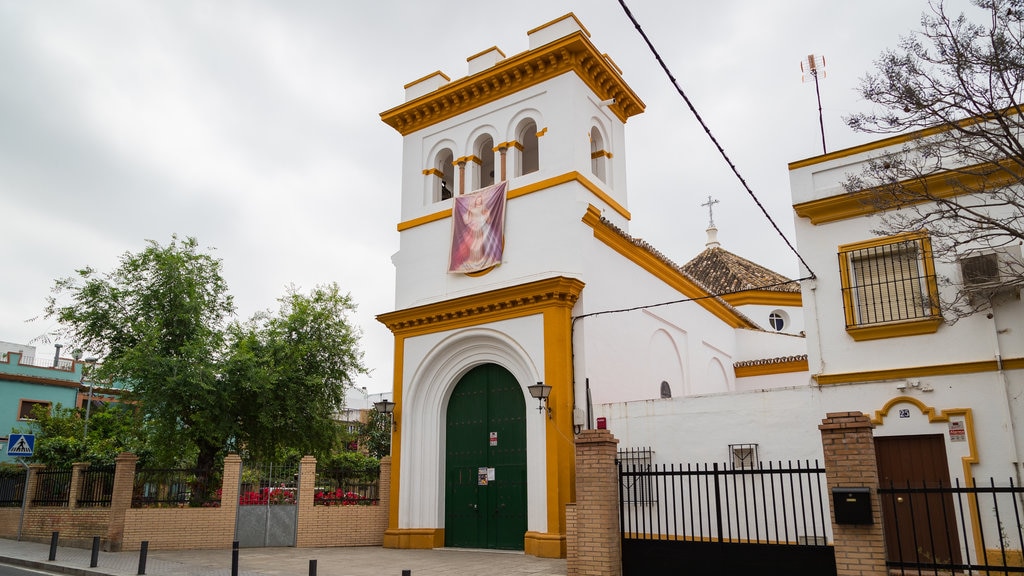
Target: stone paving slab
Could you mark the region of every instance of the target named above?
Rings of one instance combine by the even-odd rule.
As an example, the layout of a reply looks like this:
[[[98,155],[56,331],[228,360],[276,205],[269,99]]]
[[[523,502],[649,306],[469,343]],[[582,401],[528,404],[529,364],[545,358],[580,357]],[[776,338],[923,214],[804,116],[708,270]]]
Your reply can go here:
[[[378,547],[348,547],[344,548],[244,548],[239,551],[239,576],[305,576],[310,574],[310,560],[317,560],[317,576],[402,576],[403,570],[411,570],[411,576],[474,576],[487,575],[530,576],[566,576],[566,560],[537,558],[518,552],[509,552],[451,549],[419,550],[397,550]],[[49,544],[0,539],[0,563],[13,564],[76,576],[135,576],[138,570],[139,552],[99,553],[97,567],[90,568],[91,550],[58,546],[55,562],[48,561]],[[217,550],[150,551],[146,563],[146,576],[231,576],[231,550]]]

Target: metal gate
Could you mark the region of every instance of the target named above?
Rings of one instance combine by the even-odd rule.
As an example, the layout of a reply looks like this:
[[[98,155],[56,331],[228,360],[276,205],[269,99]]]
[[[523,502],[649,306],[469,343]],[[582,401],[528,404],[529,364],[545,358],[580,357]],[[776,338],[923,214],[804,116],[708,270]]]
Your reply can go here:
[[[295,545],[297,525],[298,467],[294,465],[262,464],[248,463],[243,466],[239,494],[239,504],[236,519],[236,539],[241,547],[283,547]]]
[[[712,575],[751,573],[785,576],[827,576],[836,574],[834,550],[828,543],[830,520],[823,468],[809,462],[753,468],[737,469],[718,464],[698,466],[658,466],[632,459],[619,459],[620,491],[620,518],[622,537],[622,572],[624,576],[665,574]]]

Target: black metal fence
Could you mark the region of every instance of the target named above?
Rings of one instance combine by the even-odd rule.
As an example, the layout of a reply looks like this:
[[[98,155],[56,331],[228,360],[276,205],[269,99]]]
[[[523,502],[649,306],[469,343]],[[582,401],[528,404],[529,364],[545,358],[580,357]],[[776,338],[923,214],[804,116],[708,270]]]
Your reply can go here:
[[[81,507],[109,507],[112,499],[115,470],[115,466],[102,466],[94,467],[90,466],[81,472],[81,483],[77,501],[77,505]]]
[[[72,477],[72,468],[64,469],[50,469],[42,470],[36,473],[36,480],[35,491],[32,497],[32,506],[48,506],[67,507],[69,503],[70,490]]]
[[[219,477],[207,475],[200,471],[189,469],[153,469],[135,471],[132,501],[132,508],[165,507],[220,507],[221,489]]]
[[[322,506],[357,505],[375,505],[379,503],[379,487],[376,482],[370,483],[350,479],[345,471],[337,469],[322,469],[318,467],[314,495],[314,505]]]
[[[642,457],[619,460],[620,488],[620,526],[623,537],[623,574],[714,574],[739,573],[750,570],[767,575],[766,566],[786,566],[786,574],[835,574],[835,553],[828,544],[828,529],[831,525],[824,469],[816,462],[770,463],[765,467],[737,469],[724,465],[660,465],[645,463]],[[678,572],[681,565],[687,566],[685,572]]]
[[[0,507],[19,507],[23,504],[24,493],[27,477],[27,470],[8,468],[0,468]]]
[[[962,486],[958,478],[952,486],[917,487],[888,485],[878,489],[887,535],[887,564],[893,572],[904,574],[970,572],[988,574],[1024,573],[1024,528],[1021,521],[1024,516],[1024,488],[1015,485],[1011,478],[1006,486],[998,486],[991,477],[987,485]]]
[[[788,544],[826,544],[826,526],[830,526],[824,471],[818,463],[768,463],[768,468],[732,469],[718,463],[699,465],[651,465],[649,470],[641,470],[636,466],[619,469],[622,481],[621,520],[623,533],[639,538],[662,539],[687,539]]]

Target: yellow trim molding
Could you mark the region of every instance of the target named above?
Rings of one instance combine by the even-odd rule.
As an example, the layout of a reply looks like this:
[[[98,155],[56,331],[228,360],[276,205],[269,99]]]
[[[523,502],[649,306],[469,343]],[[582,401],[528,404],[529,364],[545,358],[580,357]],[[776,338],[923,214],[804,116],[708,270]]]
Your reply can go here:
[[[922,366],[893,369],[831,374],[818,374],[813,376],[818,385],[835,385],[926,377],[989,372],[999,371],[998,361],[992,360],[936,365]],[[1017,370],[1024,369],[1024,358],[1003,359],[1003,370]]]
[[[446,74],[439,70],[437,70],[420,78],[408,83],[403,86],[404,89],[407,89],[419,83],[431,78],[435,76],[439,76],[443,78],[446,82],[450,82],[451,79]]]
[[[562,534],[543,533],[534,531],[527,531],[524,536],[524,552],[528,555],[544,558],[564,558],[566,555],[566,536]]]
[[[501,49],[496,46],[491,46],[493,47],[488,48],[466,58],[467,62],[471,61],[493,51],[495,51],[500,54],[503,59],[507,56]]]
[[[546,23],[540,25],[528,31],[526,36],[530,36],[539,31],[565,20],[571,18],[587,37],[591,35],[585,26],[578,19],[573,12],[569,12],[569,13],[554,19]]]
[[[871,239],[838,246],[840,275],[846,327],[847,333],[856,341],[861,341],[935,333],[944,321],[938,306],[939,296],[930,239],[928,231],[918,231]],[[930,316],[924,318],[863,325],[857,323],[853,293],[852,271],[849,258],[845,255],[850,252],[894,244],[903,242],[918,242],[922,251],[923,274],[926,279],[929,301],[931,305]]]
[[[934,198],[948,198],[964,194],[972,190],[1008,185],[1020,176],[1020,168],[1006,163],[996,164],[980,164],[954,171],[945,171],[929,175],[920,179],[901,182],[899,191],[899,205],[888,206],[889,209],[929,202]],[[797,215],[808,219],[815,225],[875,214],[883,211],[874,198],[881,193],[885,198],[891,195],[878,187],[795,204],[794,209]]]
[[[576,182],[585,188],[616,212],[628,220],[632,218],[630,212],[591,181],[577,171],[574,171],[526,185],[519,188],[509,190],[506,199],[510,200],[549,188],[570,182]],[[449,218],[452,212],[451,207],[439,211],[399,223],[396,228],[400,232],[422,225]]]
[[[764,290],[750,290],[736,293],[722,295],[722,299],[734,306],[749,305],[785,306],[802,307],[802,296],[801,292],[784,292]]]
[[[389,529],[384,532],[383,548],[411,549],[427,549],[440,548],[444,547],[444,528],[423,528],[421,529]]]
[[[662,258],[632,242],[616,230],[602,222],[599,209],[591,205],[581,220],[593,229],[594,236],[611,248],[689,298],[693,298],[700,305],[733,328],[743,328],[760,329],[757,325],[740,314],[723,300],[717,297],[713,297],[692,281],[677,268],[668,263]]]
[[[392,333],[406,337],[421,335],[540,313],[554,305],[565,306],[571,310],[582,291],[584,283],[577,279],[560,276],[466,296],[454,299],[377,315],[377,320],[386,325]]]
[[[766,362],[761,364],[747,365],[734,367],[735,378],[739,378],[809,371],[808,358],[804,358],[789,360],[782,362]]]
[[[422,172],[423,175],[427,176],[431,175],[439,177],[444,177],[443,172],[435,168],[428,169],[424,169]]]
[[[856,341],[863,341],[912,336],[935,333],[944,322],[942,318],[927,318],[906,322],[896,322],[884,324],[878,324],[867,326],[851,326],[846,328],[847,333]]]
[[[619,73],[597,50],[584,33],[579,31],[540,47],[508,58],[478,73],[444,85],[429,93],[381,113],[381,119],[404,136],[451,118],[565,73],[572,72],[578,75],[601,100],[614,99],[615,103],[609,107],[623,123],[630,117],[643,112],[645,105],[624,81]]]
[[[536,135],[538,138],[542,137],[546,135],[548,131],[548,127],[545,127],[537,132]]]

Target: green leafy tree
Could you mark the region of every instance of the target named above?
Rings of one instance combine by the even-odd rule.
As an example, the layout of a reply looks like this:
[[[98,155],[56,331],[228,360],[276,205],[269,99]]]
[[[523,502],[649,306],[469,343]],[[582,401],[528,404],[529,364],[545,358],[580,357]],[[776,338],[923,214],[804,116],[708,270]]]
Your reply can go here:
[[[285,447],[321,457],[336,449],[343,432],[335,417],[344,406],[345,390],[352,386],[354,376],[366,372],[358,345],[360,332],[347,318],[356,309],[350,296],[341,292],[336,283],[314,288],[309,294],[300,293],[293,287],[279,300],[280,306],[276,314],[260,313],[247,323],[235,323],[230,329],[228,358],[225,369],[225,380],[247,400],[238,404],[240,423],[237,440],[252,458],[279,459]]]
[[[165,246],[151,240],[142,252],[122,254],[118,268],[104,275],[89,267],[79,270],[75,277],[58,280],[46,310],[47,317],[57,318],[62,327],[61,337],[100,357],[96,379],[127,382],[151,428],[153,446],[166,459],[177,459],[194,450],[197,468],[212,472],[219,455],[237,430],[229,412],[230,391],[219,385],[219,368],[224,353],[224,328],[235,309],[221,273],[221,261],[200,249],[197,239],[175,237]]]
[[[151,240],[141,253],[124,253],[116,270],[101,275],[91,268],[80,269],[75,277],[58,280],[45,312],[60,322],[62,339],[100,357],[96,379],[126,382],[146,424],[154,459],[168,465],[193,461],[198,469],[213,474],[227,450],[244,450],[261,457],[274,457],[288,447],[314,452],[330,450],[336,431],[331,415],[343,405],[344,391],[355,375],[365,371],[358,345],[359,332],[346,318],[355,305],[332,284],[304,295],[291,288],[276,315],[262,312],[246,323],[232,322],[234,307],[221,272],[221,261],[200,248],[196,239],[175,237],[165,246]]]
[[[949,15],[941,1],[932,2],[922,17],[920,31],[901,38],[896,49],[885,51],[876,62],[877,70],[863,78],[859,92],[876,109],[847,117],[846,122],[855,130],[878,134],[894,134],[921,130],[898,151],[871,159],[862,173],[850,176],[845,184],[848,191],[858,193],[881,212],[877,234],[884,235],[928,229],[936,258],[953,263],[969,250],[994,250],[1024,242],[1024,145],[1020,136],[1024,131],[1024,116],[1021,104],[1024,83],[1024,0],[973,0],[972,14]],[[973,313],[984,302],[960,283],[939,278],[953,289],[944,291],[943,310],[951,320]],[[1003,281],[1018,285],[1024,281],[1024,263],[1009,260]]]
[[[33,412],[33,420],[24,431],[36,434],[35,451],[31,461],[54,467],[66,467],[76,462],[89,462],[96,465],[112,465],[120,452],[132,452],[140,456],[140,461],[145,465],[148,452],[146,448],[145,426],[134,407],[129,405],[111,404],[97,406],[90,410],[88,430],[86,434],[84,411],[58,404],[51,409],[38,405]]]
[[[379,459],[389,455],[391,450],[392,414],[384,414],[372,409],[369,413],[368,421],[362,425],[360,433],[361,443],[370,455]]]

